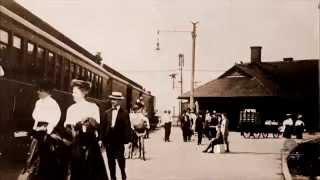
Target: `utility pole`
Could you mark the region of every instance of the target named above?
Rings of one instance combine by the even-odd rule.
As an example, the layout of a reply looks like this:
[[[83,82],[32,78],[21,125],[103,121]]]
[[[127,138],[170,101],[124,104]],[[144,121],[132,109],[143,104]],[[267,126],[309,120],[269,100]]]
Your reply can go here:
[[[193,113],[194,110],[194,86],[195,70],[195,53],[196,43],[195,45],[196,39],[196,35],[197,37],[196,30],[198,22],[192,22],[193,27],[193,31],[191,32],[192,36],[192,64],[191,81],[191,85],[190,102],[190,108]]]
[[[180,79],[180,97],[182,96],[183,92],[183,76],[182,72],[183,73],[182,69],[184,65],[184,54],[181,53],[178,55],[179,59],[179,63]],[[179,106],[179,115],[183,114],[182,113],[182,99],[180,99]]]
[[[175,33],[186,32],[190,33],[191,32],[192,38],[192,55],[191,80],[191,85],[190,92],[191,92],[190,99],[189,103],[190,102],[189,106],[192,112],[194,109],[194,87],[195,69],[195,55],[196,43],[196,39],[197,35],[196,32],[197,24],[200,22],[196,21],[198,22],[191,22],[193,26],[193,30],[191,31],[186,31],[182,30],[183,31],[177,30],[157,30],[157,32],[158,38],[157,36],[156,50],[159,51],[160,49],[159,36],[160,32],[166,32]]]

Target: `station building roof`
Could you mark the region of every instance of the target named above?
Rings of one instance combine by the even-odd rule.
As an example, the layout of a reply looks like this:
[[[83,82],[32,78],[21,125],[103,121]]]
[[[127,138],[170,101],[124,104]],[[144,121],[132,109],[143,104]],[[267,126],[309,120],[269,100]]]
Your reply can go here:
[[[201,98],[236,97],[285,97],[292,98],[313,97],[317,98],[319,95],[319,60],[315,59],[307,59],[303,60],[298,60],[282,61],[268,62],[248,63],[236,64],[216,79],[213,80],[199,87],[194,90],[194,98]],[[183,99],[190,99],[190,90],[178,98]]]

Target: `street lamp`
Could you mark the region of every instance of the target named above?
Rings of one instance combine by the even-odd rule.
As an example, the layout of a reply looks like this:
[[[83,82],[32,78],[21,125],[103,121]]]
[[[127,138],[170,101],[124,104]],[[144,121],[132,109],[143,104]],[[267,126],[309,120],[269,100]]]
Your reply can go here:
[[[175,86],[175,82],[174,84],[175,80],[177,74],[175,73],[173,73],[169,75],[172,79],[173,83],[172,85],[173,85],[172,87],[174,90]]]
[[[182,31],[170,30],[172,31],[164,30],[158,30],[157,33],[158,37],[157,39],[156,50],[160,50],[159,36],[160,32],[191,32],[192,38],[192,59],[191,76],[191,81],[190,100],[190,104],[189,106],[192,112],[194,109],[194,86],[195,68],[195,45],[197,35],[196,32],[197,24],[200,22],[191,22],[193,26],[193,30],[191,31]]]

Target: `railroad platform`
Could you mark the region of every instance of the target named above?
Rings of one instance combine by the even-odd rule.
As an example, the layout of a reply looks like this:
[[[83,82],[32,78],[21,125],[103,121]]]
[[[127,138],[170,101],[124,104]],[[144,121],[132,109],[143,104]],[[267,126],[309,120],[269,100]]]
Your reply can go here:
[[[276,180],[283,179],[281,168],[281,155],[280,151],[284,140],[282,138],[252,139],[246,139],[240,136],[239,132],[230,132],[230,153],[219,154],[201,153],[206,146],[208,141],[205,137],[202,145],[196,145],[196,139],[194,136],[192,142],[183,142],[181,129],[177,127],[173,127],[171,135],[171,142],[163,142],[164,129],[161,129],[150,135],[150,139],[146,140],[146,154],[147,160],[143,161],[138,159],[133,159],[127,160],[127,171],[128,179],[135,180],[153,179],[166,180],[209,180],[213,179],[218,180],[243,180]]]
[[[218,180],[258,180],[277,180],[283,179],[281,167],[281,149],[283,146],[284,139],[280,138],[252,139],[246,139],[240,136],[239,132],[230,132],[230,153],[215,154],[209,153],[201,153],[208,143],[208,141],[205,137],[202,145],[196,145],[196,137],[193,137],[192,142],[183,142],[181,129],[173,126],[170,138],[171,142],[164,142],[163,138],[164,134],[163,128],[157,130],[150,134],[150,138],[146,140],[146,161],[138,159],[127,159],[127,172],[128,180],[144,180],[148,179],[163,180],[209,180],[213,179]],[[4,165],[0,158],[0,180],[7,180],[14,179],[22,167],[21,163],[15,164],[12,162]],[[118,177],[120,178],[119,169],[117,169]]]

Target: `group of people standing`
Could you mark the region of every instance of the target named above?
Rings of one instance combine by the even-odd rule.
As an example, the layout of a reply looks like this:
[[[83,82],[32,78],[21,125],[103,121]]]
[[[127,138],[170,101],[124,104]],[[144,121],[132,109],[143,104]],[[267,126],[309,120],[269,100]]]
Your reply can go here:
[[[206,151],[211,147],[212,147],[216,144],[226,144],[226,152],[229,152],[229,140],[228,142],[229,128],[228,130],[229,121],[225,113],[218,113],[214,110],[211,114],[207,109],[206,113],[201,113],[201,112],[196,114],[190,111],[192,109],[187,109],[180,117],[181,126],[183,137],[184,142],[192,141],[191,140],[192,135],[196,132],[198,137],[197,144],[201,146],[203,134],[208,138],[210,142]]]
[[[121,107],[120,103],[124,98],[120,92],[113,92],[109,97],[112,107],[104,112],[100,117],[100,111],[98,106],[94,103],[87,101],[86,97],[90,90],[91,86],[91,82],[76,79],[71,82],[73,100],[76,102],[68,108],[63,126],[58,126],[61,115],[61,110],[57,102],[52,98],[51,93],[53,86],[49,81],[45,80],[39,81],[37,91],[39,99],[36,103],[32,116],[35,121],[32,134],[33,140],[30,150],[33,156],[28,159],[28,165],[38,163],[37,172],[33,173],[33,179],[58,180],[63,180],[69,178],[72,180],[92,179],[93,180],[105,180],[109,179],[107,174],[106,165],[102,155],[105,152],[101,150],[105,147],[107,157],[111,180],[116,179],[116,160],[120,169],[123,180],[127,178],[125,170],[126,164],[124,154],[124,145],[130,141],[131,135],[131,124],[128,112]]]
[[[292,135],[296,135],[297,140],[298,139],[302,139],[303,137],[303,133],[305,128],[305,124],[303,120],[303,116],[300,114],[299,114],[296,116],[295,116],[292,114],[289,113],[285,115],[288,117],[283,121],[282,125],[283,137],[287,138],[291,138]]]

